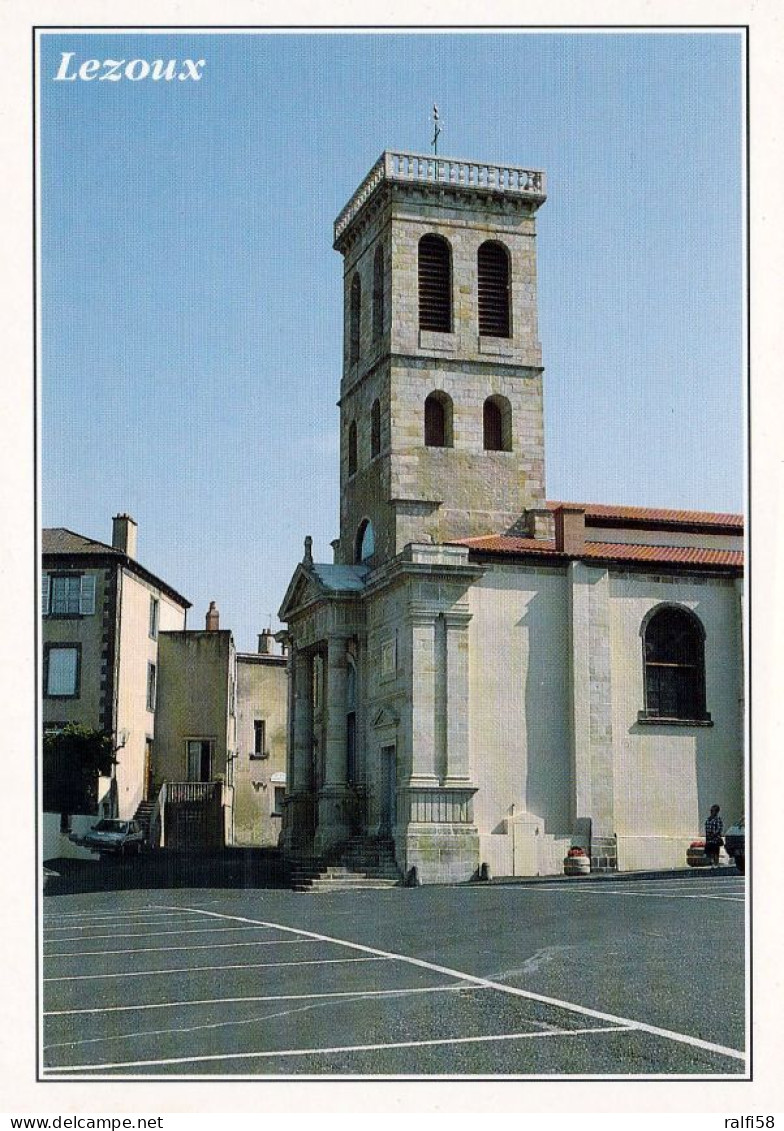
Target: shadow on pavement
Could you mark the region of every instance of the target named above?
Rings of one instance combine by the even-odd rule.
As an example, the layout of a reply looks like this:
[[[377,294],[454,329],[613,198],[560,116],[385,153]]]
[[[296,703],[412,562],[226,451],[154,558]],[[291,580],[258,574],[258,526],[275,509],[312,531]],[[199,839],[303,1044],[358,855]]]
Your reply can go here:
[[[129,859],[103,858],[99,860],[51,859],[45,862],[44,895],[49,896],[116,890],[190,888],[233,888],[238,889],[283,888],[288,886],[288,873],[278,849],[228,848],[209,852],[160,849]]]

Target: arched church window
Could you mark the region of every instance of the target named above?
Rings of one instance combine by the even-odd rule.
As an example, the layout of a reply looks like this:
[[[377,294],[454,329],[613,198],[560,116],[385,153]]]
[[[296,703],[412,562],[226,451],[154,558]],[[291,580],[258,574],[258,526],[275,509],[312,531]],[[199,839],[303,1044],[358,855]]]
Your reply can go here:
[[[351,476],[355,474],[357,470],[357,426],[355,421],[352,421],[349,426],[348,433],[348,475]]]
[[[434,234],[427,234],[420,239],[418,247],[418,270],[419,326],[421,330],[441,332],[451,332],[452,310],[451,281],[451,256],[449,244],[444,238]]]
[[[374,342],[382,337],[384,321],[384,255],[382,246],[378,246],[374,255],[372,325]]]
[[[695,721],[708,719],[706,712],[704,646],[704,630],[700,621],[690,610],[675,606],[664,606],[652,614],[643,626],[644,670],[645,680],[645,717]]]
[[[371,458],[375,458],[380,453],[381,445],[381,416],[380,403],[377,398],[373,403],[371,409],[371,431],[370,435],[371,451]]]
[[[479,331],[480,335],[504,338],[510,337],[510,275],[509,256],[506,248],[500,243],[493,241],[487,241],[479,247],[477,264],[478,270],[478,299]]]
[[[355,559],[357,563],[363,563],[369,560],[375,552],[375,541],[373,527],[369,519],[364,519],[357,532],[355,548]]]
[[[359,360],[360,344],[361,287],[361,281],[358,273],[355,273],[351,283],[350,298],[349,341],[349,358],[350,364],[354,364]]]
[[[505,398],[500,396],[493,396],[486,400],[483,407],[483,446],[486,451],[512,451],[511,407],[509,401]]]
[[[426,399],[424,407],[424,425],[425,445],[429,447],[451,447],[453,443],[452,432],[452,401],[448,395],[439,391],[431,393]]]

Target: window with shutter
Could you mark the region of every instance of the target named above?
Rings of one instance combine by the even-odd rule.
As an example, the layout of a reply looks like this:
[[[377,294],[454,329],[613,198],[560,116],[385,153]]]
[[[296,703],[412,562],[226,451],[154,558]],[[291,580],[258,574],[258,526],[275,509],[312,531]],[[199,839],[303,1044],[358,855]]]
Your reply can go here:
[[[506,338],[510,337],[509,296],[509,259],[507,251],[503,245],[492,240],[480,245],[478,252],[478,297],[479,335]]]
[[[41,613],[44,617],[49,613],[50,597],[50,578],[48,573],[43,573],[42,576],[41,599]]]
[[[83,575],[81,579],[80,596],[80,613],[83,615],[92,615],[95,611],[95,603],[96,579],[94,575]]]
[[[419,326],[421,330],[451,333],[452,309],[451,286],[451,257],[449,244],[442,237],[429,233],[420,239],[418,247],[418,272]]]

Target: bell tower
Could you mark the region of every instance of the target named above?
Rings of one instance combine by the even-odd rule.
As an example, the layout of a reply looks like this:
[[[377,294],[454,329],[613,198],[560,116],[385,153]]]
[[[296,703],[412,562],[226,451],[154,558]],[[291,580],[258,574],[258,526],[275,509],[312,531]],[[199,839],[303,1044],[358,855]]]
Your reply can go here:
[[[544,173],[523,168],[385,151],[335,221],[334,246],[344,256],[344,351],[340,401],[341,507],[337,562],[379,565],[398,554],[410,542],[436,542],[519,529],[525,510],[544,506],[545,495],[541,349],[538,337],[535,237],[535,214],[546,198]]]

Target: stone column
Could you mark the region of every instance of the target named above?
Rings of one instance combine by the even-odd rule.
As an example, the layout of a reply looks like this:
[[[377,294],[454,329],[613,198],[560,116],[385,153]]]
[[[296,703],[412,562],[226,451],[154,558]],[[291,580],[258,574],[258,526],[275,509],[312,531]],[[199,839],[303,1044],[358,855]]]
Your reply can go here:
[[[596,870],[617,870],[617,860],[614,817],[614,779],[611,662],[609,612],[609,577],[606,569],[587,566],[577,560],[569,565],[571,625],[573,770],[574,774],[574,815],[577,828],[584,830],[590,820],[592,868]]]
[[[318,798],[318,823],[315,842],[316,851],[321,853],[348,837],[350,832],[347,808],[347,751],[346,698],[347,668],[346,639],[331,635],[328,640],[326,684],[326,726],[324,768],[324,782]]]
[[[307,851],[312,838],[313,822],[312,770],[313,734],[312,685],[312,660],[309,655],[297,650],[291,660],[292,685],[291,692],[291,706],[292,716],[290,732],[291,744],[288,759],[287,779],[286,828],[284,835],[284,847],[290,851]]]
[[[453,610],[445,615],[446,629],[446,750],[447,756],[445,786],[464,787],[470,783],[469,740],[469,656],[468,625],[472,615],[468,612]]]

